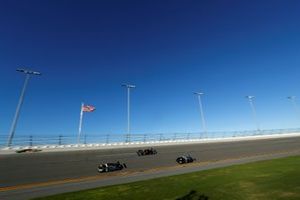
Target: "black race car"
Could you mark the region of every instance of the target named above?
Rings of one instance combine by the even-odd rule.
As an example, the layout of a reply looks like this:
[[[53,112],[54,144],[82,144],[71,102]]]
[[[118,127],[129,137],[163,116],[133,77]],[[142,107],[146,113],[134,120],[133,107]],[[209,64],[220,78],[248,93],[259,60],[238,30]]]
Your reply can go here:
[[[190,163],[196,160],[196,159],[191,157],[190,155],[185,155],[187,156],[181,156],[176,159],[176,162],[180,164],[189,163]]]
[[[151,148],[150,149],[138,150],[137,153],[138,156],[150,155],[154,155],[158,153],[157,152],[155,149]]]
[[[17,150],[16,153],[24,153],[31,152],[29,153],[39,152],[43,150],[37,149],[28,148],[26,149]]]
[[[98,170],[99,173],[109,172],[121,170],[128,167],[126,165],[125,163],[121,164],[120,163],[119,161],[115,163],[109,163],[101,164],[99,165],[97,170]]]

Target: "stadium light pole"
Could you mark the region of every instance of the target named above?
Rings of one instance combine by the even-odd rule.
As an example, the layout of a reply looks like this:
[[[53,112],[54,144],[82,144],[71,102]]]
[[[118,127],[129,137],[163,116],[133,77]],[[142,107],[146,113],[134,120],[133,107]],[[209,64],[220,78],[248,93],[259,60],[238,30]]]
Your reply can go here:
[[[14,136],[17,123],[19,116],[20,110],[23,103],[23,101],[25,94],[28,82],[31,75],[41,75],[41,73],[40,72],[24,69],[17,69],[16,71],[20,72],[25,74],[25,79],[21,93],[17,106],[16,110],[12,123],[8,139],[7,145],[8,147],[11,146],[12,142]]]
[[[205,94],[201,92],[194,92],[195,95],[197,95],[199,106],[201,118],[201,119],[202,126],[203,130],[205,136],[207,132],[205,119],[203,109],[202,103],[201,96]]]
[[[259,124],[257,118],[256,110],[254,104],[254,100],[252,100],[256,97],[252,96],[249,95],[245,97],[248,99],[252,112],[254,121],[256,125],[256,127],[258,132],[260,131]]]
[[[122,86],[127,88],[127,131],[126,142],[130,142],[130,90],[136,87],[135,85],[127,84],[122,84]]]
[[[296,102],[296,96],[288,96],[287,98],[291,101],[295,110],[298,116],[300,113],[299,112],[299,108]]]

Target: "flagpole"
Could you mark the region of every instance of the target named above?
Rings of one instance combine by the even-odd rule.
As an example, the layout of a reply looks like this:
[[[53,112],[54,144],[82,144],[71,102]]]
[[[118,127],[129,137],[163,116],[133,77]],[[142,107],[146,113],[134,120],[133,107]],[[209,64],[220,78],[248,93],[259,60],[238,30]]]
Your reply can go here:
[[[82,126],[83,112],[84,103],[82,102],[81,106],[80,117],[79,124],[78,139],[78,145],[80,142],[81,132]]]

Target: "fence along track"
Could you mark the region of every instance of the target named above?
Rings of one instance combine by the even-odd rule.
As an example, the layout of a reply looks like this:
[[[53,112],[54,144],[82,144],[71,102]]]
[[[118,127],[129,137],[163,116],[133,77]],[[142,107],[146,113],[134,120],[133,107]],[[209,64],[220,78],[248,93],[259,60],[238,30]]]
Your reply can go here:
[[[126,144],[126,134],[104,134],[98,136],[96,135],[85,135],[80,139],[79,144],[76,136],[68,136],[60,134],[48,136],[29,135],[16,135],[13,140],[12,145],[8,148],[7,147],[7,135],[2,134],[0,137],[0,147],[1,149],[23,148],[33,147],[40,148],[42,147],[47,148],[54,148],[58,146],[62,147],[69,146],[74,146],[103,145],[109,145]],[[227,139],[241,137],[272,135],[278,135],[292,133],[300,133],[300,128],[293,129],[276,129],[264,130],[256,131],[258,130],[235,131],[218,132],[196,133],[162,133],[150,134],[152,133],[144,134],[131,134],[129,140],[128,144],[151,143],[182,141],[206,140],[215,139]]]

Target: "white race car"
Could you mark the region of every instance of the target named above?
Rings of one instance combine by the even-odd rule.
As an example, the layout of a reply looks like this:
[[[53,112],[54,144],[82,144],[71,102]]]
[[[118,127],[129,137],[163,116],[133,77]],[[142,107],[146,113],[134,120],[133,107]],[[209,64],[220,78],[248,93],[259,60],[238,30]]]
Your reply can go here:
[[[128,167],[126,165],[125,163],[121,164],[120,163],[119,161],[115,163],[110,163],[100,164],[97,169],[99,173],[108,172],[121,170]]]
[[[185,156],[181,156],[176,159],[176,162],[180,164],[189,163],[190,163],[196,160],[197,159],[193,158],[189,155],[183,155]]]

